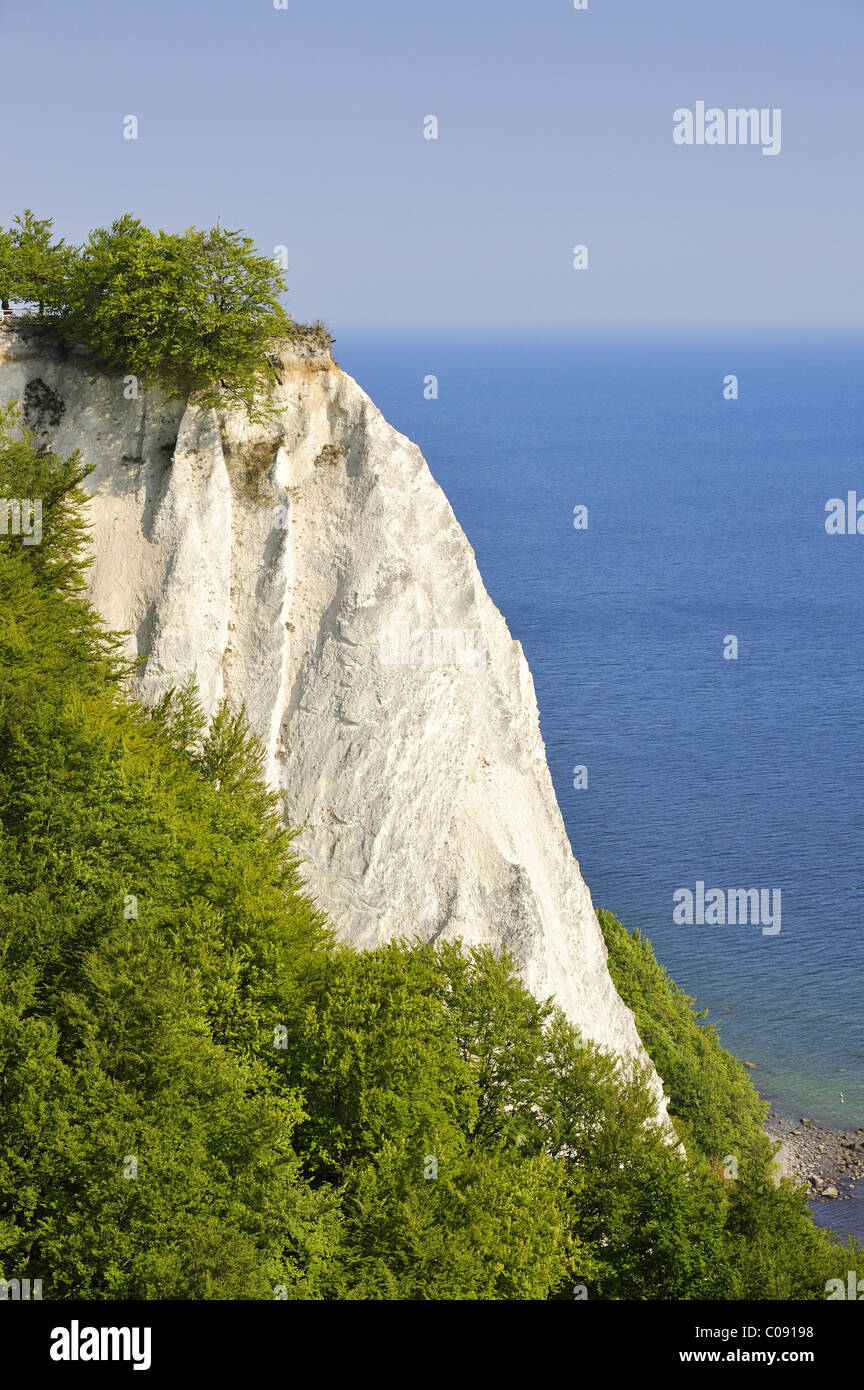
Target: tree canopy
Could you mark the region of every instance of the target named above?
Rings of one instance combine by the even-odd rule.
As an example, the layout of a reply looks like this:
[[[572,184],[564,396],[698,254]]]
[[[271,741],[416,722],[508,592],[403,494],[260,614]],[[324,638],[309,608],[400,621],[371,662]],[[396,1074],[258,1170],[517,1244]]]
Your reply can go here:
[[[271,258],[257,254],[252,239],[218,226],[207,231],[191,227],[181,234],[152,231],[130,213],[91,233],[83,246],[52,241],[52,220],[39,221],[28,209],[8,230],[0,229],[0,295],[5,303],[21,304],[23,316],[65,345],[83,344],[97,367],[135,377],[144,387],[160,383],[171,393],[211,406],[242,406],[255,415],[261,412],[274,373],[270,360],[274,341],[291,333],[291,321],[279,298],[286,290],[283,273]]]
[[[13,302],[35,306],[39,315],[57,308],[62,299],[65,281],[73,251],[63,240],[55,241],[52,235],[53,220],[38,220],[29,208],[17,216],[8,230],[0,227],[0,301],[5,309]]]

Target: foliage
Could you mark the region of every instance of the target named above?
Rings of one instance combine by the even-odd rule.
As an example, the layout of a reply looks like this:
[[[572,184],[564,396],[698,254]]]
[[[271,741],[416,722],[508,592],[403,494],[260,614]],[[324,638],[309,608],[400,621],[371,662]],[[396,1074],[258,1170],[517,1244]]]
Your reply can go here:
[[[0,301],[5,309],[13,302],[38,306],[39,314],[55,309],[62,300],[64,288],[74,251],[62,240],[55,242],[52,237],[53,219],[36,219],[30,208],[15,217],[9,229],[0,228]]]
[[[0,231],[0,294],[11,300],[39,306],[33,319],[65,345],[83,344],[96,366],[135,377],[144,387],[160,382],[170,393],[209,407],[242,406],[256,419],[268,413],[264,402],[275,377],[270,358],[274,339],[288,335],[292,325],[278,298],[286,289],[282,273],[272,259],[258,254],[251,239],[218,226],[207,231],[193,227],[180,234],[150,231],[140,220],[126,213],[107,228],[96,228],[80,248],[51,243],[51,220],[39,222],[28,210],[7,232]]]
[[[669,1112],[689,1152],[697,1152],[721,1171],[728,1154],[755,1174],[765,1174],[774,1149],[762,1128],[769,1106],[761,1101],[742,1063],[723,1048],[714,1025],[702,1023],[707,1011],[694,1010],[694,1000],[680,989],[656,959],[649,941],[637,929],[630,935],[613,914],[601,909],[597,914],[609,952],[609,970],[620,996],[634,1012],[637,1028],[664,1081],[670,1102]]]
[[[350,1257],[350,1296],[402,1298],[545,1298],[571,1256],[575,1242],[568,1229],[564,1173],[538,1141],[535,1123],[524,1114],[522,1124],[506,1112],[517,1102],[527,1080],[524,1066],[507,1067],[506,1056],[535,1061],[543,1054],[543,1009],[513,977],[512,962],[483,950],[464,953],[453,943],[433,947],[398,941],[367,952],[341,951],[331,959],[317,995],[309,1001],[284,1063],[301,1090],[308,1117],[297,1132],[298,1147],[316,1184],[328,1182],[343,1192]],[[483,1039],[464,1023],[479,1009],[488,1023]],[[490,1081],[490,1058],[501,1060],[500,1088]],[[495,1008],[504,996],[510,1008]]]

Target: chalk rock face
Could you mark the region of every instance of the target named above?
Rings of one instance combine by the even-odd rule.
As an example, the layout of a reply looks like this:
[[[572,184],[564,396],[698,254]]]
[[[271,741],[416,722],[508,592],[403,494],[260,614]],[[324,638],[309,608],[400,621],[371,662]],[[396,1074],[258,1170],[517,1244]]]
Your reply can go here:
[[[307,334],[281,350],[275,417],[252,425],[244,414],[187,407],[119,377],[90,375],[80,356],[59,357],[7,329],[0,332],[0,399],[21,398],[31,425],[62,454],[78,448],[88,464],[94,549],[91,596],[110,626],[129,631],[132,649],[147,658],[133,693],[148,702],[195,671],[208,710],[223,696],[246,712],[267,751],[269,776],[283,798],[285,818],[304,829],[298,843],[310,889],[342,933],[362,948],[396,936],[461,937],[468,943],[499,943],[513,953],[531,990],[554,995],[585,1035],[629,1058],[645,1058],[632,1015],[615,992],[587,886],[572,854],[548,771],[531,675],[522,652],[484,588],[471,547],[416,446],[390,426],[360,387],[334,364],[326,339]]]

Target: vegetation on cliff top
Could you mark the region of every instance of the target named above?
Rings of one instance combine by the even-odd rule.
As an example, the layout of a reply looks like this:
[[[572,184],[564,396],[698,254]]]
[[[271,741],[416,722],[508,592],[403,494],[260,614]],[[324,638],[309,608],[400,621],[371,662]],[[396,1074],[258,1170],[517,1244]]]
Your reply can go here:
[[[609,925],[612,965],[670,1079],[677,1119],[693,1144],[686,1160],[663,1140],[646,1078],[583,1040],[553,1004],[536,1000],[495,952],[404,941],[361,953],[339,943],[303,889],[291,832],[281,826],[243,717],[223,706],[207,721],[191,683],[146,711],[126,698],[121,650],[85,601],[79,460],[39,452],[7,415],[0,423],[0,495],[46,498],[41,546],[0,539],[0,1278],[42,1278],[45,1298],[270,1299],[817,1298],[855,1259],[813,1225],[800,1190],[773,1186],[764,1153],[750,1140],[750,1109],[732,1115],[737,1082],[711,1041],[706,1053],[670,983],[655,974],[645,947]],[[720,1176],[710,1160],[738,1142],[739,1177]]]
[[[259,415],[274,374],[269,358],[274,340],[291,333],[292,324],[278,297],[287,289],[282,271],[271,258],[258,254],[251,239],[218,226],[207,231],[191,227],[181,234],[152,231],[132,215],[124,215],[107,228],[96,228],[81,247],[53,240],[51,220],[38,220],[29,209],[7,229],[0,228],[0,301],[20,305],[24,316],[62,344],[85,346],[95,365],[133,377],[145,387],[158,381],[171,393],[211,406],[239,405]]]

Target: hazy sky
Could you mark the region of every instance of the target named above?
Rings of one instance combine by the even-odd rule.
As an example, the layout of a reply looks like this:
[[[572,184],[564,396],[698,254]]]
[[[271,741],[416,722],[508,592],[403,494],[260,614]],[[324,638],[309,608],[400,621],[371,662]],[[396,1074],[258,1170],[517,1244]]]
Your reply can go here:
[[[591,0],[583,12],[569,0],[287,0],[285,10],[259,0],[0,0],[2,152],[0,223],[27,204],[73,240],[127,210],[168,230],[215,222],[246,229],[266,250],[287,245],[291,309],[301,320],[321,315],[332,323],[859,324],[864,284],[863,0]],[[782,149],[774,158],[754,146],[677,146],[673,141],[673,111],[706,106],[782,109]],[[572,269],[575,244],[588,246],[588,270]],[[139,118],[139,139],[122,138],[127,114]],[[422,136],[427,115],[438,117],[438,140]]]

